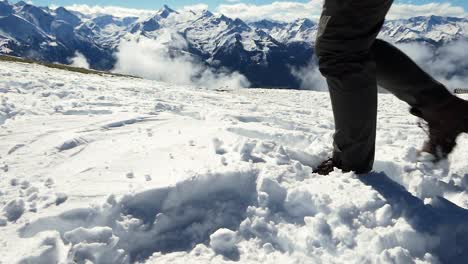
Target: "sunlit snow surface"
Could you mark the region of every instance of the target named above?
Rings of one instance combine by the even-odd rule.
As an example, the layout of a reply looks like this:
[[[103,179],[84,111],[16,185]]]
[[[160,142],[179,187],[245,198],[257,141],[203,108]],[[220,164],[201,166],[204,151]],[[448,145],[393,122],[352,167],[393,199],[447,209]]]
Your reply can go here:
[[[177,86],[139,79],[78,74],[36,66],[1,62],[0,71],[0,263],[221,263],[235,261],[246,263],[464,263],[468,258],[468,136],[461,136],[458,147],[447,163],[436,166],[417,161],[417,150],[427,136],[417,125],[417,119],[407,114],[407,106],[390,95],[380,95],[377,149],[375,173],[359,178],[353,174],[336,171],[329,176],[320,176],[312,173],[310,169],[328,156],[334,128],[328,93],[324,92],[250,89],[224,92]]]

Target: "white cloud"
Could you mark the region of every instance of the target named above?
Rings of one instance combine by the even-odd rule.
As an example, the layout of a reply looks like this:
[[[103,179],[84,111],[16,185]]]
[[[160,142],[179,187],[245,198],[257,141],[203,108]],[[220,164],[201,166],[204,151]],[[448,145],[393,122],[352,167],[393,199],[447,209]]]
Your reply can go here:
[[[83,14],[88,15],[93,17],[101,15],[112,15],[116,17],[147,17],[154,16],[159,10],[145,9],[138,9],[128,8],[116,6],[101,6],[97,5],[93,6],[85,4],[72,4],[74,5],[65,6],[66,9],[79,12]],[[181,8],[180,10],[185,11],[191,10],[194,11],[200,11],[209,9],[207,4],[199,3],[201,4],[188,5]],[[52,8],[56,8],[59,6],[51,5]]]
[[[74,4],[65,7],[66,9],[79,12],[84,14],[93,16],[102,15],[106,15],[110,14],[116,17],[145,17],[153,15],[157,12],[157,10],[143,9],[137,9],[127,8],[115,6],[100,6],[98,5],[92,6],[84,4]]]
[[[291,21],[300,18],[309,18],[316,21],[319,18],[323,4],[323,0],[311,0],[308,2],[284,1],[261,5],[246,3],[236,0],[227,0],[228,4],[221,4],[215,10],[216,13],[221,13],[229,17],[236,18],[240,18],[247,21],[253,21],[267,18],[282,21]],[[467,17],[467,14],[463,7],[453,5],[449,3],[434,3],[436,2],[421,5],[411,4],[394,4],[388,16],[389,19],[407,18],[416,16],[439,15],[444,16]],[[89,15],[96,15],[111,14],[118,17],[132,16],[143,17],[154,15],[158,10],[142,9],[136,9],[113,6],[93,6],[82,4],[76,4],[65,7],[71,10],[77,11]],[[208,9],[208,5],[203,3],[185,6],[179,10],[191,10],[198,11]]]
[[[290,21],[299,18],[309,18],[315,20],[320,16],[323,4],[323,0],[313,0],[303,3],[293,1],[287,2],[274,2],[270,4],[259,5],[243,3],[229,4],[221,4],[216,10],[217,12],[222,13],[230,17],[238,17],[247,21],[253,21],[266,18],[283,21]],[[467,15],[463,7],[455,6],[449,3],[429,3],[424,5],[406,4],[394,4],[388,16],[389,19],[406,18],[417,16],[438,15],[445,16],[466,17]]]
[[[459,40],[442,46],[438,49],[426,44],[416,43],[411,43],[397,44],[396,46],[400,49],[419,65],[422,69],[429,73],[432,77],[444,84],[449,90],[453,90],[457,88],[465,88],[468,81],[468,48],[468,41],[464,40]],[[325,80],[319,71],[316,62],[312,61],[308,66],[301,68],[295,68],[291,69],[292,74],[301,82],[301,89],[316,90],[324,90],[328,88]]]
[[[253,21],[263,19],[271,19],[283,21],[290,21],[299,18],[310,18],[316,20],[320,15],[323,3],[323,0],[314,0],[306,3],[294,2],[295,1],[287,2],[274,2],[270,4],[259,5],[243,3],[229,4],[221,4],[216,10],[216,12],[224,14],[229,17],[240,18],[247,21]]]
[[[203,3],[199,4],[184,6],[182,9],[182,10],[187,11],[191,10],[196,12],[199,11],[207,10],[208,9],[208,5],[206,4],[202,4]]]
[[[468,82],[468,51],[466,48],[468,45],[468,41],[464,40],[459,40],[445,45],[437,50],[435,50],[427,45],[415,43],[407,44],[401,44],[397,45],[401,50],[407,54],[419,64],[423,69],[429,73],[436,79],[444,84],[451,90],[458,88],[464,88]]]
[[[132,40],[123,40],[119,46],[118,51],[115,55],[117,59],[117,63],[114,71],[120,73],[130,74],[150,79],[171,83],[189,85],[194,85],[211,89],[228,88],[233,89],[247,87],[250,85],[247,79],[242,75],[236,72],[231,73],[220,71],[215,71],[203,65],[188,55],[178,54],[171,56],[171,49],[184,49],[187,45],[186,41],[178,34],[165,29],[157,40],[141,37],[143,38]],[[166,44],[170,43],[170,47]]]
[[[74,67],[84,68],[89,69],[90,67],[89,63],[86,57],[81,53],[77,51],[75,53],[75,57],[71,58],[70,61],[70,65]]]
[[[322,91],[327,90],[327,84],[325,79],[320,72],[317,65],[317,61],[311,61],[306,67],[300,68],[291,68],[291,72],[295,78],[299,80],[300,84],[300,88],[306,90],[313,90]]]
[[[463,7],[458,6],[454,6],[449,3],[429,3],[424,5],[404,4],[394,4],[388,16],[389,19],[408,18],[418,16],[438,15],[441,16],[466,17],[468,16]]]

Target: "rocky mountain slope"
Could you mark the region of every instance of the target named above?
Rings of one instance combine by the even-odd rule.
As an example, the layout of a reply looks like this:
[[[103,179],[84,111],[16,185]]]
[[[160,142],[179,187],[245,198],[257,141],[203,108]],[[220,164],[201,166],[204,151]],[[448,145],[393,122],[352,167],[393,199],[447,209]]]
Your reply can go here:
[[[205,11],[175,11],[166,5],[150,17],[115,17],[111,15],[92,17],[60,7],[56,9],[36,6],[22,2],[11,4],[6,1],[0,1],[0,53],[47,61],[68,64],[78,51],[85,56],[91,68],[101,70],[112,70],[116,64],[115,54],[122,40],[137,40],[143,38],[158,39],[164,31],[171,31],[172,38],[164,43],[172,56],[186,56],[216,70],[236,71],[246,76],[253,87],[298,87],[299,82],[291,72],[291,68],[304,67],[311,61],[317,24],[309,19],[299,19],[290,23],[265,20],[250,23]],[[382,32],[382,37],[397,43],[424,43],[436,48],[455,40],[466,39],[468,35],[468,19],[431,16],[399,20],[387,21]]]

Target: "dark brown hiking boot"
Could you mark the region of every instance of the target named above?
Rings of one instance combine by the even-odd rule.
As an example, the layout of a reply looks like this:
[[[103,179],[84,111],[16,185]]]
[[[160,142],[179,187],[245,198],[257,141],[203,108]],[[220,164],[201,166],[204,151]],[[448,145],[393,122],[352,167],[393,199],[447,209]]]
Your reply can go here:
[[[353,171],[357,174],[360,175],[366,174],[372,171],[368,169],[364,170],[360,170],[358,169],[354,170],[343,168],[342,164],[338,162],[333,158],[329,158],[321,163],[317,168],[313,170],[313,173],[316,173],[320,175],[328,175],[332,172],[333,172],[335,168],[342,170],[343,173],[347,173]]]
[[[453,97],[436,107],[430,108],[422,108],[418,109],[414,108],[411,111],[412,114],[421,118],[427,122],[427,131],[429,138],[424,144],[421,150],[421,152],[431,153],[434,157],[436,162],[446,158],[454,150],[458,136],[463,133],[468,133],[468,102],[458,97],[454,96]]]
[[[333,169],[337,167],[335,162],[334,162],[333,158],[329,158],[323,162],[315,169],[314,169],[313,173],[316,173],[320,175],[328,175],[332,172],[335,170]]]
[[[343,169],[341,165],[333,158],[329,158],[321,163],[317,168],[313,170],[313,173],[316,173],[320,175],[328,175],[332,172],[333,172],[335,168],[342,170],[343,173],[346,173],[351,171],[352,170]],[[360,172],[362,173],[356,172],[358,174],[362,174],[367,173],[367,171],[365,172]]]

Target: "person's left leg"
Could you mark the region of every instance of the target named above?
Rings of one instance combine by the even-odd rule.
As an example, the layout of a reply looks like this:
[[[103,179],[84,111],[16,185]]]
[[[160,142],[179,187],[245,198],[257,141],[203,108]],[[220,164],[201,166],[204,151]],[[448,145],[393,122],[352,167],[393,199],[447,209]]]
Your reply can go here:
[[[376,65],[370,50],[383,24],[386,15],[392,3],[392,0],[325,0],[324,8],[320,21],[316,45],[316,54],[319,59],[319,69],[327,80],[331,98],[335,123],[334,150],[332,162],[332,166],[319,167],[318,174],[328,174],[335,166],[346,171],[354,171],[358,173],[366,173],[372,170],[374,159],[376,131],[377,101]]]

